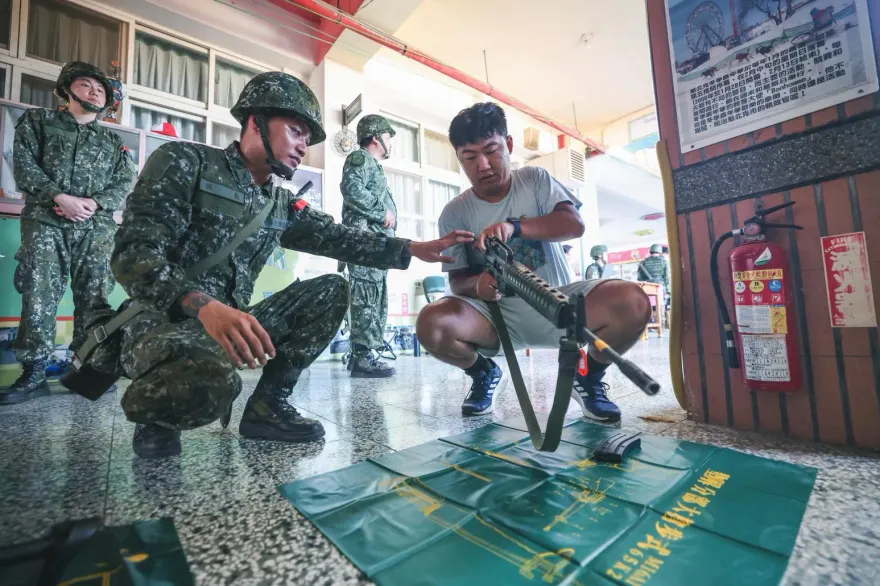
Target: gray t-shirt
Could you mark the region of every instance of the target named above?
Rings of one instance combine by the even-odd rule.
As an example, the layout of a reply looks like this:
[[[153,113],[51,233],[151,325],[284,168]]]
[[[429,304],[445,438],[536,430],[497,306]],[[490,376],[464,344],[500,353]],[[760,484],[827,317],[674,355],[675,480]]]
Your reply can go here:
[[[531,218],[550,214],[561,201],[571,203],[580,209],[581,203],[575,196],[541,167],[527,166],[512,172],[512,183],[509,193],[502,201],[495,203],[486,202],[477,197],[471,188],[459,195],[445,206],[439,218],[439,231],[441,235],[456,229],[471,231],[476,235],[492,224],[506,221],[508,217]],[[515,260],[529,267],[554,287],[560,287],[573,281],[574,277],[566,260],[561,242],[515,239],[508,242],[514,253]],[[450,248],[443,254],[455,257],[456,261],[452,263],[443,263],[443,272],[469,267],[465,246],[460,244]]]

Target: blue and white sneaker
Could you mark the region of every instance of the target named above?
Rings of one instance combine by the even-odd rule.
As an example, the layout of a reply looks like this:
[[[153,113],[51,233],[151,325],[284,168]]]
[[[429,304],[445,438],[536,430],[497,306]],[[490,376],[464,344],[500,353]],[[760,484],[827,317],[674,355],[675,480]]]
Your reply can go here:
[[[619,421],[621,414],[620,409],[606,396],[610,385],[600,380],[592,382],[585,377],[576,376],[573,386],[572,396],[580,406],[585,417],[602,422],[614,422]]]
[[[494,399],[497,393],[503,390],[507,383],[508,375],[493,361],[493,367],[491,371],[482,373],[473,377],[473,383],[462,405],[462,414],[471,416],[488,414],[492,412]]]

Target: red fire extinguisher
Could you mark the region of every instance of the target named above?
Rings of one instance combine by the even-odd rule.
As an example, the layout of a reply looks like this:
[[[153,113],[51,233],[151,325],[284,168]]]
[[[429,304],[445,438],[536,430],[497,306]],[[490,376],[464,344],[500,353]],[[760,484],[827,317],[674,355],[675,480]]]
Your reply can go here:
[[[724,323],[729,368],[741,368],[745,385],[752,390],[787,392],[799,390],[801,386],[801,368],[795,328],[793,278],[785,252],[782,247],[766,239],[766,229],[771,228],[804,229],[795,225],[766,223],[764,216],[795,204],[788,202],[758,212],[744,223],[743,227],[724,234],[713,244],[710,264],[714,290]],[[738,235],[742,236],[741,244],[733,248],[729,256],[735,315],[735,328],[732,324],[722,293],[718,276],[717,255],[723,240]]]

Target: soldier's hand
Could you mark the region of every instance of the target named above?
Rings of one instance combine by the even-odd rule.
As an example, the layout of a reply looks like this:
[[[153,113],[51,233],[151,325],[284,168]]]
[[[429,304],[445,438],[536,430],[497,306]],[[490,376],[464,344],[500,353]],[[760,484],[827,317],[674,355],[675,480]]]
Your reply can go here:
[[[479,276],[475,284],[475,288],[476,298],[486,301],[498,301],[502,296],[499,291],[496,279],[489,272],[482,272]]]
[[[255,317],[250,314],[235,309],[215,300],[211,301],[199,309],[198,316],[208,334],[221,345],[238,368],[242,368],[245,363],[251,368],[256,368],[257,362],[264,367],[267,362],[267,353],[271,358],[275,358],[275,349],[268,334]]]
[[[74,222],[80,222],[88,219],[93,215],[94,211],[89,209],[84,203],[84,199],[64,194],[60,194],[54,198],[57,208],[56,213]]]
[[[383,227],[388,228],[393,228],[395,225],[396,219],[394,214],[390,211],[386,211],[385,218],[383,223]]]
[[[410,253],[417,258],[430,263],[443,262],[450,263],[455,261],[455,257],[440,255],[443,251],[457,244],[473,242],[474,238],[473,233],[462,230],[453,230],[443,237],[439,239],[426,242],[418,242],[414,241],[409,243]]]
[[[88,198],[81,198],[83,205],[93,213],[98,209],[99,205],[94,199]]]

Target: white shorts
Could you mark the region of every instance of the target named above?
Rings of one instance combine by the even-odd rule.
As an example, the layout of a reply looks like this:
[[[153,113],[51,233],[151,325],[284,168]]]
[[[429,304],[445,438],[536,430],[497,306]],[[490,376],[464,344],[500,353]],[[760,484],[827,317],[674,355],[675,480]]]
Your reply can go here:
[[[558,348],[560,338],[565,334],[565,330],[559,329],[519,297],[504,297],[498,302],[513,345],[515,349],[532,348]],[[622,279],[595,279],[586,281],[575,281],[558,289],[571,298],[582,292],[586,298],[595,287],[605,282]],[[482,315],[494,326],[489,308],[485,301],[457,295],[446,296],[462,300],[478,311]],[[477,348],[482,355],[491,357],[499,354],[502,349]]]

